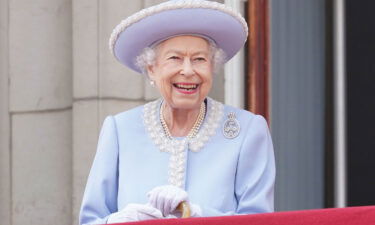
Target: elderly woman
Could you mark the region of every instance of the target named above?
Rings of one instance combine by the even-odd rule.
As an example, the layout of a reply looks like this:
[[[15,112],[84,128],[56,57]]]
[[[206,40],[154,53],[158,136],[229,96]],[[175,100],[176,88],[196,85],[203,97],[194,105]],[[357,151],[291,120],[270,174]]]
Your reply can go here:
[[[224,5],[215,2],[194,0],[186,1],[175,0],[145,9],[124,20],[114,29],[110,41],[110,48],[117,60],[137,72],[147,74],[151,84],[160,92],[162,98],[139,107],[106,118],[101,131],[96,156],[88,180],[82,204],[80,216],[80,224],[99,224],[167,218],[174,218],[179,215],[175,208],[182,202],[188,202],[193,217],[260,213],[273,211],[273,193],[275,175],[273,147],[267,124],[263,117],[246,111],[225,105],[208,97],[214,77],[214,71],[233,56],[243,45],[247,37],[247,25],[241,15]]]

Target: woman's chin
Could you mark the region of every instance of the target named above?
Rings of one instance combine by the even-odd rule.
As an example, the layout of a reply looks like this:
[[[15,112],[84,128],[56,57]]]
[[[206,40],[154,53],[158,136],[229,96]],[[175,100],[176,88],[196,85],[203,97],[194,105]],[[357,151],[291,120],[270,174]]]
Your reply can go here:
[[[182,97],[176,98],[172,100],[172,107],[176,109],[195,109],[199,108],[204,99],[199,98],[199,96],[194,97],[196,98],[188,97]]]

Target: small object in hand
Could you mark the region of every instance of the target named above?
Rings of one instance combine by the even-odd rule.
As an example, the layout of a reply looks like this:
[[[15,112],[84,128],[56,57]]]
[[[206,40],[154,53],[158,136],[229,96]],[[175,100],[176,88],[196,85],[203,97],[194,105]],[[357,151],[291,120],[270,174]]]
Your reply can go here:
[[[191,213],[189,205],[186,201],[184,201],[180,203],[179,204],[176,209],[176,210],[181,212],[182,214],[181,218],[189,218],[191,215]]]

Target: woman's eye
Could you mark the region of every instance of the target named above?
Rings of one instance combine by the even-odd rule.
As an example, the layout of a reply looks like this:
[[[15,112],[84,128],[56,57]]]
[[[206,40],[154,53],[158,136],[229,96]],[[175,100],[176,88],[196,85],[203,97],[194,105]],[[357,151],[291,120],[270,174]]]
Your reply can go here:
[[[172,56],[167,59],[173,60],[176,60],[181,59],[177,56]]]
[[[198,57],[193,60],[197,61],[205,61],[207,60],[203,57]]]

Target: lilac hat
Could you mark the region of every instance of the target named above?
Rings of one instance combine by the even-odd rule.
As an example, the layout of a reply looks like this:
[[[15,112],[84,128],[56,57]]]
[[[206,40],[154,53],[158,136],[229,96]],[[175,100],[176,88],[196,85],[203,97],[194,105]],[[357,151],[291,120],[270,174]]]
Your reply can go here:
[[[117,60],[128,67],[140,73],[142,72],[137,66],[135,62],[136,57],[141,53],[144,48],[148,47],[174,36],[185,35],[195,35],[205,37],[215,42],[217,46],[223,50],[226,54],[226,61],[233,57],[240,49],[246,41],[248,32],[247,24],[244,18],[237,12],[221,3],[202,0],[172,0],[142,10],[123,20],[120,24],[116,26],[111,35],[109,42],[109,46],[110,50]]]

